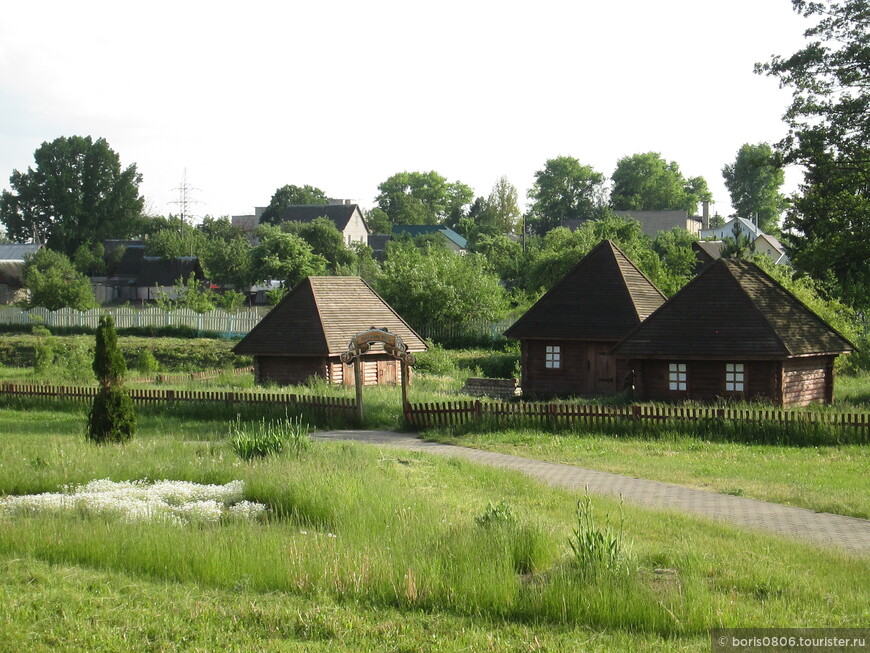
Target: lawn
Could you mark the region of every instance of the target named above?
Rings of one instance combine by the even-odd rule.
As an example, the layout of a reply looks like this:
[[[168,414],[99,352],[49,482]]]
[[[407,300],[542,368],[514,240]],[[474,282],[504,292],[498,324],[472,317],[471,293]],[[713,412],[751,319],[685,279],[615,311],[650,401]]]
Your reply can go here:
[[[577,524],[577,494],[542,486],[521,475],[425,455],[346,443],[316,442],[297,456],[289,453],[245,463],[227,444],[228,424],[218,419],[177,419],[164,411],[141,415],[138,437],[127,445],[97,447],[83,440],[84,409],[60,410],[32,406],[27,412],[0,407],[0,496],[44,492],[97,479],[170,479],[215,484],[244,481],[246,499],[268,505],[267,517],[259,521],[180,524],[124,521],[86,512],[0,516],[0,620],[0,648],[7,650],[474,650],[708,650],[710,626],[863,626],[870,618],[870,590],[866,585],[866,560],[672,513],[641,510],[607,498],[591,498],[593,523]],[[607,562],[575,555],[569,543],[576,530],[622,540],[617,555]]]

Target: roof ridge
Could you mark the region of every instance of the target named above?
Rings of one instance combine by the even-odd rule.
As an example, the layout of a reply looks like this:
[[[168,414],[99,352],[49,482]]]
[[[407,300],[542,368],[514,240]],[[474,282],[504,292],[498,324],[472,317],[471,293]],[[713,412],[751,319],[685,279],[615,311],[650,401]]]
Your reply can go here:
[[[664,294],[624,252],[610,239],[606,239],[605,242],[609,243],[612,249],[616,251],[635,271],[639,273],[644,280],[648,282],[653,289],[661,296],[664,301],[668,299]],[[621,266],[617,260],[617,265],[619,272],[627,293],[631,301],[631,305],[634,310],[639,322],[643,322],[643,318],[641,318],[634,296],[628,286],[627,280]]]
[[[743,293],[750,301],[752,308],[762,319],[786,353],[790,356],[795,355],[791,348],[787,345],[778,332],[776,327],[768,318],[740,280],[733,274],[732,265],[739,265],[738,259],[720,259],[718,261],[722,261],[725,268],[729,275],[738,285]],[[753,263],[753,264],[760,272],[760,267]]]

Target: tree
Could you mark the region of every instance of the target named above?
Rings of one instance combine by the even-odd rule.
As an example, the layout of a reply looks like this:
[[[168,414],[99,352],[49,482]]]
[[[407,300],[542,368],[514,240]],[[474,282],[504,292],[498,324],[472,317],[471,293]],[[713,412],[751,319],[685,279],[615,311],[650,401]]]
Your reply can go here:
[[[756,64],[756,72],[776,77],[782,87],[792,87],[792,101],[783,118],[789,127],[788,136],[775,147],[784,164],[795,164],[804,167],[805,175],[798,194],[787,211],[784,226],[788,253],[796,269],[826,282],[828,290],[854,306],[864,309],[870,307],[870,142],[870,9],[866,0],[820,1],[792,0],[794,10],[803,16],[817,21],[803,33],[809,43],[789,57],[774,56],[767,64]]]
[[[15,170],[9,179],[13,192],[4,191],[0,197],[0,219],[12,239],[19,241],[45,242],[53,249],[71,256],[82,243],[131,237],[138,229],[144,201],[138,192],[142,178],[134,164],[122,170],[119,157],[102,138],[93,141],[91,137],[59,137],[51,143],[45,141],[34,153],[36,166],[23,173]]]
[[[238,235],[227,241],[220,239],[209,239],[201,256],[201,262],[207,277],[213,282],[222,286],[231,286],[237,290],[242,290],[251,286],[255,281],[252,266],[252,246],[244,236]]]
[[[686,180],[681,172],[677,163],[664,160],[659,153],[649,152],[624,157],[619,160],[612,176],[611,206],[616,210],[648,211],[653,210],[684,210],[693,215],[697,213],[699,202],[712,200],[705,180],[701,177],[694,177]]]
[[[97,443],[122,442],[130,439],[135,432],[136,422],[135,412],[130,395],[123,386],[123,380],[127,367],[118,347],[113,318],[109,316],[102,316],[97,330],[93,369],[100,384],[100,388],[94,400],[88,421],[88,437]]]
[[[785,197],[779,192],[784,180],[784,171],[776,161],[772,147],[765,142],[756,145],[744,144],[738,152],[735,162],[724,167],[722,173],[731,197],[731,202],[737,216],[750,220],[756,217],[759,228],[766,233],[778,233],[780,217],[786,206]]]
[[[733,219],[732,232],[730,236],[725,237],[720,253],[721,258],[746,258],[750,256],[754,253],[754,244],[750,235],[741,228],[741,222],[737,219]]]
[[[375,207],[365,213],[365,220],[371,234],[387,234],[391,233],[392,223],[388,214],[380,208]]]
[[[515,233],[518,229],[521,213],[518,202],[518,192],[515,186],[505,176],[501,176],[496,182],[487,200],[487,205],[491,213],[491,218],[498,233]]]
[[[544,168],[535,173],[535,181],[528,194],[532,202],[529,211],[528,219],[538,234],[544,234],[557,226],[563,226],[567,220],[589,220],[599,218],[606,204],[605,183],[605,176],[589,166],[582,165],[575,157],[561,156],[546,162]]]
[[[391,224],[437,224],[446,223],[457,224],[474,198],[473,189],[460,182],[448,182],[446,178],[434,171],[427,172],[402,172],[393,175],[379,185],[379,195],[375,198],[379,208],[389,216]]]
[[[388,245],[387,256],[377,280],[377,290],[403,318],[417,328],[438,324],[460,324],[478,320],[494,320],[503,316],[507,308],[506,296],[497,276],[490,272],[483,257],[475,254],[460,255],[440,247],[419,248],[409,242],[395,241]]]
[[[697,237],[683,228],[676,227],[670,230],[659,232],[654,239],[652,245],[653,250],[658,255],[662,265],[662,271],[655,281],[656,284],[665,295],[670,296],[677,292],[680,288],[693,278],[698,261],[691,244],[697,241]]]
[[[356,258],[353,252],[346,246],[343,234],[339,231],[332,220],[324,217],[319,217],[307,223],[298,224],[296,233],[310,245],[313,253],[322,257],[326,260],[330,271],[334,273],[353,264]]]
[[[257,232],[261,243],[252,250],[252,277],[257,281],[280,280],[285,287],[294,287],[308,276],[326,274],[326,259],[313,253],[310,245],[299,236],[283,231],[278,227],[262,224]]]
[[[105,275],[107,265],[104,259],[105,252],[103,244],[86,242],[81,244],[76,250],[72,258],[76,270],[82,274],[89,277]]]
[[[64,254],[46,248],[42,248],[26,260],[23,273],[24,284],[29,292],[29,298],[21,303],[24,308],[43,307],[50,310],[57,310],[64,307],[68,307],[78,310],[86,310],[98,306],[88,278],[76,270],[69,258]]]
[[[330,201],[321,189],[307,185],[301,187],[293,185],[286,185],[277,189],[273,195],[268,206],[261,216],[261,223],[276,224],[280,219],[281,212],[287,207],[293,205],[327,205]]]

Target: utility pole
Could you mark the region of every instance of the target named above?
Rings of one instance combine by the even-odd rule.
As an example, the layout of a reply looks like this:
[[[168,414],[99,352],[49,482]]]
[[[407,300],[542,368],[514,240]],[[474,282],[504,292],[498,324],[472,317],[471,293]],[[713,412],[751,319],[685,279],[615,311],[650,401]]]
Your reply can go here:
[[[170,203],[180,206],[180,235],[183,241],[186,219],[191,218],[191,224],[193,219],[192,210],[192,205],[200,202],[193,199],[192,196],[194,190],[200,190],[194,188],[189,184],[187,176],[187,169],[185,168],[180,186],[172,190],[179,192],[179,199]],[[193,253],[191,250],[190,254],[192,257]]]

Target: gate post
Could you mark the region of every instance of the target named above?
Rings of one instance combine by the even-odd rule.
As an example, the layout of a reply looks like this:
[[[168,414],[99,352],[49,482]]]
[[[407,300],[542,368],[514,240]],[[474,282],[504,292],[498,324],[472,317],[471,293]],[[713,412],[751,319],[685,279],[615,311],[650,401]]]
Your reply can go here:
[[[357,410],[356,409],[358,425],[361,427],[363,424],[364,415],[363,402],[363,376],[361,368],[362,361],[359,355],[355,355],[353,361],[356,398]]]

